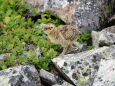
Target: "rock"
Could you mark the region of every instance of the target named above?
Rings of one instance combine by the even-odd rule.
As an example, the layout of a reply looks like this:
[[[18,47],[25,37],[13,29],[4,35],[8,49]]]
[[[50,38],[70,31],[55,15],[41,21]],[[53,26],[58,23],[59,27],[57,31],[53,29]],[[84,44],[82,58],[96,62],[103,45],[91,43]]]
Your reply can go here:
[[[113,11],[114,12],[113,8],[114,9],[115,0],[25,0],[25,2],[33,7],[39,9],[37,10],[44,12],[42,11],[48,10],[55,16],[59,18],[65,22],[67,24],[73,24],[78,26],[81,31],[91,31],[95,29],[99,29],[105,26],[105,23],[107,23],[107,18],[112,15]]]
[[[0,61],[3,60],[4,60],[4,55],[0,55]]]
[[[35,50],[35,46],[32,44],[25,44],[26,51],[33,50]]]
[[[60,86],[73,86],[73,85],[67,82],[58,76],[54,75],[53,74],[46,71],[42,69],[40,71],[40,76],[42,79],[44,81],[50,85],[52,85],[56,84]]]
[[[92,34],[93,46],[96,48],[102,46],[100,47],[105,46],[109,46],[115,44],[115,25],[107,28],[106,28],[99,32],[93,31],[92,30]]]
[[[28,51],[24,51],[22,55],[20,56],[29,56],[30,55]]]
[[[42,57],[41,50],[38,46],[37,50],[36,47],[32,44],[28,44],[24,42],[23,43],[24,47],[25,45],[25,50],[22,55],[23,56],[29,56],[30,55],[28,51],[30,50],[35,51],[35,55],[38,57]],[[45,24],[41,24],[39,25],[35,28],[40,28],[41,30],[41,27]]]
[[[115,59],[111,59],[113,60],[102,60],[100,64],[99,70],[93,84],[93,86],[115,86]]]
[[[35,55],[38,55],[36,56],[41,58],[42,57],[41,50],[40,48],[37,48],[35,52]]]
[[[24,42],[22,44],[24,45],[25,49],[25,51],[34,50],[35,50],[35,45],[31,44],[28,44]]]
[[[41,29],[42,29],[45,24],[43,23],[39,24],[36,26],[36,28]]]
[[[95,74],[98,70],[99,68],[99,64],[101,59],[110,59],[115,58],[115,46],[110,46],[112,47],[104,47],[100,48],[87,51],[75,54],[71,54],[65,55],[61,57],[62,56],[53,59],[52,61],[55,66],[57,69],[65,78],[68,82],[70,81],[74,84],[76,85],[74,86],[92,86],[95,75]]]
[[[0,54],[0,61],[3,61],[6,55],[7,56],[11,56],[13,54],[11,53],[6,53],[4,54]]]
[[[1,54],[0,57],[0,61],[4,60],[5,54]]]
[[[26,66],[21,65],[19,66],[18,66],[10,68],[0,71],[0,86],[41,86],[41,84],[38,72],[37,71],[33,65],[24,65]]]

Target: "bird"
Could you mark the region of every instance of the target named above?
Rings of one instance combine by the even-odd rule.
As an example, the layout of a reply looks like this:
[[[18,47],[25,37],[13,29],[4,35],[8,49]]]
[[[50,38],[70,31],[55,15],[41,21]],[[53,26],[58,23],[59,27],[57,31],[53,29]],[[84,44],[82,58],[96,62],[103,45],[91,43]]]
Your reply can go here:
[[[73,47],[71,46],[73,43],[77,38],[79,34],[81,34],[80,30],[78,30],[78,28],[74,25],[63,25],[55,26],[54,24],[50,23],[47,24],[45,24],[42,29],[42,31],[46,34],[47,34],[48,37],[52,43],[56,44],[60,44],[63,48],[63,50],[61,54],[59,55],[61,56],[67,54],[68,50]]]

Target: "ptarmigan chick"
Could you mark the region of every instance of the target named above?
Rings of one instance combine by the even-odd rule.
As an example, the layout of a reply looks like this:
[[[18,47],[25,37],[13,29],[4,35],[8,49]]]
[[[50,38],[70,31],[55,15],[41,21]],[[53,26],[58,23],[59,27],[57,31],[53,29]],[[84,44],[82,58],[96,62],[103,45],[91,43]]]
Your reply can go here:
[[[80,33],[80,32],[75,26],[71,25],[61,25],[57,27],[53,24],[49,23],[50,24],[45,24],[42,29],[43,32],[46,33],[51,41],[52,42],[56,44],[60,44],[63,48],[63,52],[59,55],[63,55],[66,54],[69,49],[73,43],[76,39],[77,37]]]

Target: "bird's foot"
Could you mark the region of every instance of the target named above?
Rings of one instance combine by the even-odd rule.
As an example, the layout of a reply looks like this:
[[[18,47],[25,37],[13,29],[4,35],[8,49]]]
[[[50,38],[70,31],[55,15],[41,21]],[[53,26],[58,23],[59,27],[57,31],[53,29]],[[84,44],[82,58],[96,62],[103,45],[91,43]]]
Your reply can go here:
[[[64,54],[62,52],[59,56],[59,57],[64,58]]]

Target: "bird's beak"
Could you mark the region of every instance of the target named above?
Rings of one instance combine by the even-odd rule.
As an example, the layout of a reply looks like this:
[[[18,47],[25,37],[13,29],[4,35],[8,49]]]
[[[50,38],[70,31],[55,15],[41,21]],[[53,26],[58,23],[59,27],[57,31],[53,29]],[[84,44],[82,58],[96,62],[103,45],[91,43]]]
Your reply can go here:
[[[43,28],[41,30],[43,33]]]

